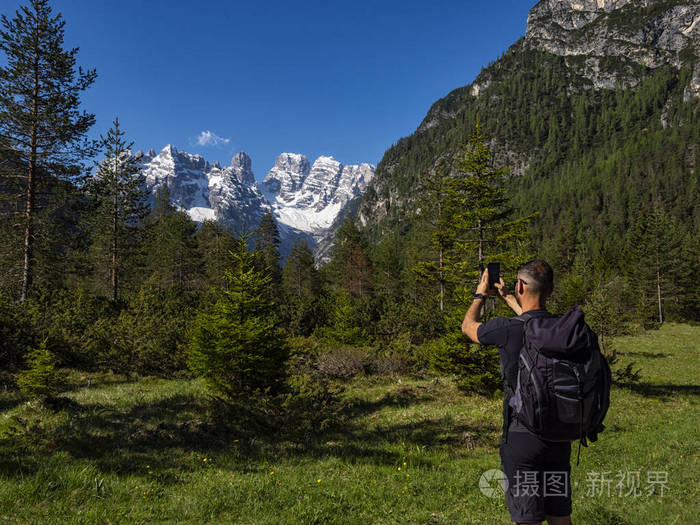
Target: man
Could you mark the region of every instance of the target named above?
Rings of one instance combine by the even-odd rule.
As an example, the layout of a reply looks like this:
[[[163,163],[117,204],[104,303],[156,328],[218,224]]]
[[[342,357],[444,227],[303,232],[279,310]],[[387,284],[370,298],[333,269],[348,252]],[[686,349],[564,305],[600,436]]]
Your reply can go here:
[[[501,467],[507,479],[506,502],[512,521],[521,524],[541,524],[545,518],[549,525],[571,525],[570,453],[572,443],[544,441],[526,428],[509,408],[504,398],[504,423],[500,446]],[[525,312],[531,317],[550,316],[546,309],[546,301],[553,291],[553,272],[551,266],[543,260],[533,260],[522,266],[518,272],[514,287],[515,296],[509,293],[503,280],[494,284],[495,290],[489,290],[488,270],[484,272],[474,295],[474,300],[466,314],[462,326],[463,333],[476,343],[497,346],[499,350],[502,374],[517,365],[523,342],[524,320],[499,317],[482,324],[478,320],[486,295],[498,295],[518,316]]]

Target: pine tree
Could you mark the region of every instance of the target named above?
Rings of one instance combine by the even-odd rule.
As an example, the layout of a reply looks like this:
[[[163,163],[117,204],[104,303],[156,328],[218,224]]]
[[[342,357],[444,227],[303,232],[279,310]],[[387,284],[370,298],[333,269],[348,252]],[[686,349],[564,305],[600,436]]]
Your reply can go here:
[[[420,213],[418,221],[420,231],[428,233],[430,238],[430,246],[433,256],[429,260],[425,259],[418,262],[413,269],[420,277],[437,283],[439,296],[439,309],[443,313],[445,300],[445,288],[449,280],[449,274],[447,266],[447,254],[454,244],[456,231],[451,223],[451,218],[446,207],[448,195],[448,177],[444,165],[439,165],[427,176],[420,179],[419,186],[419,194],[418,198]]]
[[[44,401],[54,396],[59,393],[63,384],[60,373],[56,368],[57,359],[47,348],[45,339],[38,347],[30,351],[28,355],[28,368],[19,373],[17,382],[20,389],[24,395],[33,398],[38,398]]]
[[[25,301],[31,288],[35,264],[35,242],[38,227],[37,210],[47,203],[43,195],[56,177],[69,178],[79,176],[81,169],[80,161],[92,152],[84,140],[86,133],[94,122],[94,115],[79,111],[81,93],[93,83],[96,77],[95,70],[84,71],[76,66],[77,48],[64,51],[64,22],[60,14],[54,16],[47,0],[31,0],[28,6],[22,6],[10,21],[4,14],[1,19],[0,48],[6,55],[7,62],[0,70],[0,160],[7,168],[5,172],[19,192],[17,197],[22,199],[23,255],[20,300]]]
[[[181,288],[189,288],[193,287],[201,272],[200,262],[198,258],[196,239],[196,225],[185,211],[176,209],[171,203],[169,190],[164,186],[156,192],[154,205],[146,222],[148,231],[148,248],[147,265],[151,274],[156,274],[162,287],[177,286]]]
[[[515,269],[524,261],[528,236],[527,227],[535,214],[514,218],[515,210],[510,206],[505,190],[505,178],[509,168],[493,168],[493,153],[481,132],[481,126],[478,120],[468,144],[464,145],[454,163],[458,173],[446,181],[446,213],[455,241],[448,263],[455,280],[465,282],[476,281],[483,270],[487,259],[500,261],[502,269]]]
[[[634,282],[639,282],[648,298],[653,300],[659,325],[665,321],[664,299],[677,293],[675,283],[677,279],[678,259],[682,238],[678,237],[679,228],[668,216],[661,202],[657,199],[649,209],[643,210],[638,216],[630,236],[629,270],[632,270],[632,278]]]
[[[368,297],[371,293],[371,278],[372,272],[369,259],[366,253],[366,246],[361,234],[351,217],[347,217],[337,233],[331,259],[331,272],[334,282],[355,297],[361,298]]]
[[[97,172],[86,184],[88,198],[94,202],[94,212],[89,216],[93,226],[91,233],[95,236],[94,243],[100,245],[102,253],[106,252],[110,278],[110,296],[113,301],[117,299],[119,288],[119,278],[124,266],[124,260],[137,245],[139,239],[137,235],[148,210],[146,193],[143,187],[145,179],[131,151],[132,143],[126,143],[125,134],[120,128],[118,117],[105,136],[100,136],[100,143],[104,150],[105,157],[97,166]]]
[[[254,234],[255,246],[255,252],[259,258],[261,267],[270,274],[272,286],[270,291],[276,295],[282,280],[282,273],[280,265],[280,258],[279,249],[280,241],[279,232],[274,218],[269,210],[263,217],[259,225]]]
[[[316,268],[313,254],[304,240],[300,239],[295,242],[287,259],[282,274],[283,301],[281,305],[281,311],[282,317],[292,335],[310,335],[314,329],[321,321],[321,311],[319,298],[320,288],[320,280]]]
[[[198,257],[201,262],[203,272],[203,276],[207,285],[223,288],[226,284],[224,277],[225,270],[231,266],[231,258],[230,253],[235,247],[235,238],[233,234],[217,222],[206,220],[199,229],[196,234]]]
[[[231,398],[260,389],[274,390],[280,386],[284,373],[284,362],[289,354],[284,340],[277,327],[273,303],[267,297],[272,278],[256,268],[255,255],[246,250],[247,240],[244,235],[236,241],[236,246],[232,254],[233,267],[226,272],[227,289],[223,290],[211,313],[201,313],[195,322],[192,332],[188,364],[196,375],[204,378],[215,391]]]
[[[317,272],[315,267],[313,253],[309,248],[305,241],[300,239],[295,242],[287,259],[283,271],[282,278],[283,288],[286,294],[312,298],[318,295],[318,283]]]

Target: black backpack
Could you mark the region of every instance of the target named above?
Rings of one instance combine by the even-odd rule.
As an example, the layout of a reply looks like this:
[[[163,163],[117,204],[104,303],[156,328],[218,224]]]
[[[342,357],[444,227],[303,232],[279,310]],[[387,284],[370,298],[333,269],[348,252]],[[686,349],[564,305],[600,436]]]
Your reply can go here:
[[[562,442],[579,441],[578,465],[581,445],[587,446],[586,440],[595,441],[604,428],[603,421],[609,408],[611,380],[610,368],[599,347],[597,336],[585,322],[582,310],[574,306],[561,316],[534,317],[526,313],[514,318],[523,321],[523,345],[518,360],[504,375],[504,390],[506,397],[505,429],[510,419],[510,410],[515,413],[524,426],[544,440]]]

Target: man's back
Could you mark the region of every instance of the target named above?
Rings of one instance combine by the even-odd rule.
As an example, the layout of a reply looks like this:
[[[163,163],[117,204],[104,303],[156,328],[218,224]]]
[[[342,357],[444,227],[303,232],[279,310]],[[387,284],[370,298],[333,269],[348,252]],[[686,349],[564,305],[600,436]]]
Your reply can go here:
[[[517,318],[498,317],[480,325],[477,332],[480,344],[497,346],[499,351],[501,371],[502,375],[518,363],[519,356],[523,343],[524,322]],[[525,432],[532,433],[512,413],[509,418],[508,430],[512,432]],[[533,318],[551,316],[545,309],[529,310],[527,314]],[[506,417],[507,399],[504,395],[504,417]],[[506,427],[504,424],[504,432]]]
[[[517,418],[512,410],[508,410],[509,397],[505,394],[503,411],[504,425],[499,450],[501,458],[501,467],[508,481],[508,487],[506,491],[506,502],[511,514],[511,519],[517,523],[531,523],[545,520],[545,516],[569,516],[571,511],[570,465],[571,443],[544,441],[525,427]],[[524,321],[520,319],[499,317],[478,326],[477,334],[480,344],[496,345],[499,350],[502,376],[518,364],[520,352],[523,346]],[[537,309],[526,312],[530,318],[546,317],[551,316],[545,309]],[[509,391],[504,384],[504,393]]]
[[[571,493],[569,476],[570,466],[571,443],[546,441],[530,431],[512,415],[504,402],[504,431],[500,445],[501,465],[508,482],[506,501],[512,520],[521,523],[540,523],[546,519],[550,525],[570,525]],[[462,325],[462,332],[476,343],[494,345],[499,348],[502,372],[509,373],[518,366],[523,345],[524,321],[517,319],[498,318],[483,324],[479,320],[485,298],[494,295],[501,298],[518,316],[525,312],[532,318],[548,316],[545,305],[547,298],[552,294],[554,278],[551,266],[544,260],[533,260],[524,264],[518,271],[513,294],[509,293],[502,278],[492,284],[489,280],[488,269],[483,272],[473,297],[474,301],[466,313]]]

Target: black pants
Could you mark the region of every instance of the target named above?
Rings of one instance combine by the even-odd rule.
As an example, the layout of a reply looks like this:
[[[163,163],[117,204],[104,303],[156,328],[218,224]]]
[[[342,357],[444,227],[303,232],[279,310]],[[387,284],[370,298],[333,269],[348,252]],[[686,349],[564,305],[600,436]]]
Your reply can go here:
[[[535,523],[545,520],[545,515],[558,516],[566,516],[571,514],[570,456],[571,452],[571,443],[564,443],[543,441],[530,432],[510,431],[506,442],[501,438],[500,449],[501,467],[508,482],[505,492],[506,502],[512,521],[523,523]]]

